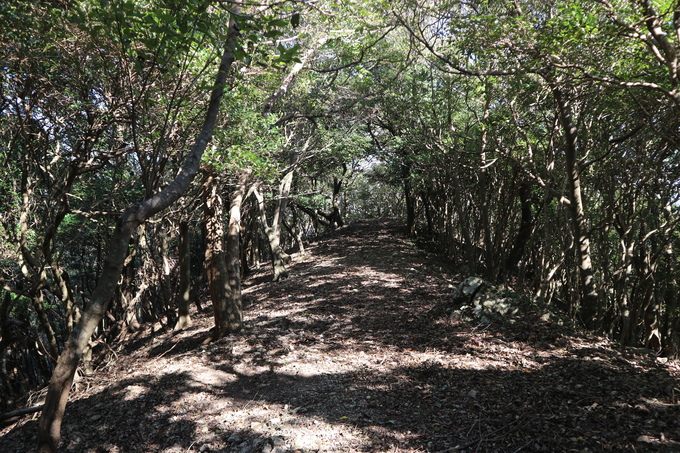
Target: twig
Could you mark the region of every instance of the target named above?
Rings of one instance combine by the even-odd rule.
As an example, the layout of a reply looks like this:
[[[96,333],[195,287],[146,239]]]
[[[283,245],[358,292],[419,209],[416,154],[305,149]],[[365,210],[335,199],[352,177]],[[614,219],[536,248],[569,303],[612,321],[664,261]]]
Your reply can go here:
[[[514,453],[518,453],[519,452],[528,446],[534,441],[532,440],[530,440],[530,441],[523,445],[518,448]]]
[[[496,435],[501,432],[513,426],[513,425],[517,425],[526,420],[526,417],[522,417],[499,428],[490,432],[486,438],[481,436],[481,423],[480,426],[480,437],[477,439],[466,444],[457,446],[453,448],[456,451],[460,451],[465,450],[475,445],[480,444],[484,442],[492,442],[500,440],[508,434],[495,437],[490,437]],[[473,429],[475,425],[479,422],[480,418],[473,423],[473,424],[468,433]],[[526,446],[522,446],[520,449],[524,448]]]
[[[39,405],[31,407],[17,410],[2,414],[0,414],[0,421],[4,421],[25,415],[34,413],[42,411],[44,405]]]
[[[154,362],[160,359],[175,348],[179,343],[180,342],[176,342],[174,345],[167,350],[165,351],[161,354],[153,359]]]

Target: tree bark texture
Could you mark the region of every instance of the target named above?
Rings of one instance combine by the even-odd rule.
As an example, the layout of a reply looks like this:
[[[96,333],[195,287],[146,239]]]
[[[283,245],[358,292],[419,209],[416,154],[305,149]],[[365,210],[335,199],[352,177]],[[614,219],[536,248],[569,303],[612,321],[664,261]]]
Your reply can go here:
[[[228,73],[233,62],[237,31],[233,19],[229,23],[228,33],[214,86],[201,131],[175,179],[167,186],[159,192],[140,203],[128,207],[119,218],[112,236],[100,278],[92,295],[90,303],[85,307],[79,323],[74,328],[59,358],[48,387],[44,408],[39,422],[38,449],[40,453],[56,453],[61,437],[61,425],[74,375],[79,362],[92,334],[106,312],[116,291],[128,251],[130,239],[139,225],[155,214],[167,208],[184,195],[197,173],[203,153],[213,134]]]
[[[344,177],[347,172],[347,167],[343,164],[343,172],[341,178],[334,177],[333,187],[332,202],[332,212],[330,220],[331,224],[335,226],[340,227],[344,226],[344,222],[342,216],[340,205],[340,194],[344,180]]]
[[[333,229],[344,226],[340,204],[340,194],[344,180],[344,177],[347,172],[347,167],[343,164],[342,178],[334,177],[333,182],[333,189],[331,201],[331,213],[317,212],[327,220],[327,224],[326,226]]]
[[[216,340],[221,338],[230,332],[228,310],[228,299],[230,291],[224,240],[224,203],[221,192],[221,183],[214,171],[210,170],[204,184],[204,209],[206,232],[205,267],[210,297],[212,302],[215,325],[212,338]]]
[[[533,224],[532,202],[531,195],[531,186],[527,181],[520,183],[519,190],[519,198],[521,206],[521,216],[520,225],[512,247],[505,263],[505,274],[509,276],[517,273],[519,263],[524,255],[526,245],[531,239]]]
[[[482,131],[480,141],[480,155],[479,184],[478,196],[479,196],[480,221],[483,229],[483,240],[485,277],[491,281],[495,281],[496,276],[500,270],[498,267],[494,252],[495,247],[493,235],[491,231],[491,220],[489,209],[489,202],[491,194],[488,171],[489,165],[486,154],[488,142],[488,121],[492,94],[489,86],[487,86],[487,97],[481,122]]]
[[[553,84],[552,88],[555,101],[557,105],[561,122],[565,136],[565,161],[569,190],[569,209],[571,213],[579,262],[581,286],[581,304],[580,315],[586,327],[593,328],[597,321],[596,317],[599,300],[591,257],[590,242],[581,190],[581,181],[577,155],[578,143],[577,129],[572,117],[569,104],[565,98],[560,88]]]
[[[241,208],[246,186],[247,180],[251,172],[248,169],[239,175],[239,179],[237,187],[232,195],[229,213],[229,221],[227,235],[227,265],[229,284],[230,289],[227,302],[226,313],[230,332],[237,332],[241,330],[243,326],[243,317],[241,283]]]
[[[178,319],[174,329],[179,330],[191,326],[191,320],[189,312],[189,308],[191,300],[191,267],[190,236],[188,221],[182,221],[179,226],[180,243],[179,248],[179,254],[180,258],[179,271],[178,310]]]
[[[240,229],[241,207],[247,178],[250,172],[246,170],[239,175],[239,181],[236,189],[232,195],[229,211],[229,219],[227,233],[225,239],[224,224],[224,201],[220,192],[221,184],[215,174],[209,174],[204,186],[204,204],[207,240],[205,257],[206,273],[208,280],[209,292],[212,300],[215,323],[212,339],[217,340],[229,334],[238,332],[242,329],[243,323],[240,262],[241,258],[240,245]]]
[[[271,227],[268,222],[262,194],[256,188],[253,192],[257,200],[260,214],[260,220],[263,228],[267,236],[270,247],[272,264],[274,276],[272,281],[278,281],[283,278],[287,277],[288,273],[285,266],[290,260],[290,256],[284,252],[281,246],[281,222],[282,216],[287,206],[288,198],[291,189],[294,172],[292,170],[282,178],[279,188],[279,197],[274,212]]]

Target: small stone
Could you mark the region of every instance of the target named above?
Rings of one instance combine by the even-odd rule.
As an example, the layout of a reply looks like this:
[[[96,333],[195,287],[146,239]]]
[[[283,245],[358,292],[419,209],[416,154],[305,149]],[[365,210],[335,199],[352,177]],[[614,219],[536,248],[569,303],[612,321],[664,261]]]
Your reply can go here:
[[[657,439],[655,439],[645,435],[642,435],[637,438],[638,442],[651,444],[652,446],[656,447],[661,446],[662,443]]]
[[[478,392],[475,390],[471,390],[468,394],[467,396],[474,399],[475,398],[478,396]]]
[[[273,436],[269,439],[269,443],[273,446],[276,447],[280,447],[285,445],[285,438],[281,436]]]

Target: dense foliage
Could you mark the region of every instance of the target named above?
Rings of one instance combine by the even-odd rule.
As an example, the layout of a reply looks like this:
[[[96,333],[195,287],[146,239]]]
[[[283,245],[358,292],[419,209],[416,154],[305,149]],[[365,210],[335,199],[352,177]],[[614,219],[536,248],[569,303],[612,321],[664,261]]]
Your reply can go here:
[[[568,313],[574,321],[627,345],[642,345],[669,356],[679,355],[680,142],[680,5],[658,0],[451,1],[443,0],[392,2],[377,0],[259,2],[147,0],[32,2],[13,0],[0,5],[2,79],[0,91],[0,401],[9,407],[29,389],[44,384],[98,281],[116,220],[125,208],[158,192],[174,178],[198,133],[230,17],[238,25],[239,35],[219,123],[202,163],[204,176],[177,205],[139,228],[131,244],[117,293],[91,345],[118,342],[147,322],[175,326],[182,234],[191,241],[193,299],[199,306],[204,287],[204,204],[208,178],[228,198],[248,176],[241,225],[241,270],[271,259],[277,277],[285,274],[286,250],[303,245],[310,236],[360,217],[404,216],[409,234],[441,250],[459,270],[512,286]]]

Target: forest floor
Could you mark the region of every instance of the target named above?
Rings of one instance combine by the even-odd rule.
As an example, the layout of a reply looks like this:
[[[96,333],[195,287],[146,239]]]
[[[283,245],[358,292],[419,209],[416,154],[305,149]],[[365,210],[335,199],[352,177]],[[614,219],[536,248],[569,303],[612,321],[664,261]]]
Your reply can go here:
[[[448,272],[444,264],[403,237],[396,221],[361,221],[323,237],[310,246],[305,256],[295,255],[288,280],[273,284],[266,269],[245,281],[246,327],[242,333],[205,345],[212,322],[210,310],[194,314],[194,325],[181,332],[148,329],[135,340],[116,349],[103,349],[95,376],[79,379],[63,422],[61,452],[259,452],[361,452],[680,451],[680,366],[646,353],[617,350],[602,338],[588,336],[553,321],[533,305],[503,322],[482,324],[452,319],[447,315],[456,285],[467,276]],[[38,417],[28,417],[0,431],[0,452],[34,451]]]

